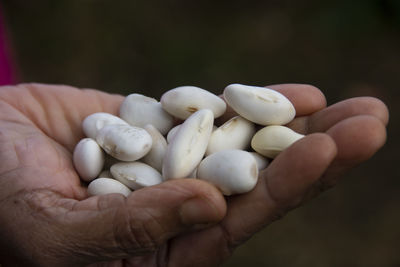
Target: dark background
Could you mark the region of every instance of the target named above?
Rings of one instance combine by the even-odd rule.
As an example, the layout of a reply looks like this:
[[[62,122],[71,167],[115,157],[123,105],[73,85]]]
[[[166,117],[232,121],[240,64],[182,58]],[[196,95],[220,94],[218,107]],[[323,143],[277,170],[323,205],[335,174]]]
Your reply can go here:
[[[339,185],[265,229],[238,250],[225,266],[400,266],[400,204],[399,137],[400,31],[400,0],[272,1],[214,1],[166,0],[162,1],[50,0],[27,1],[23,0],[2,1],[19,73],[19,80],[25,82],[59,83],[82,87],[88,87],[124,94],[136,92],[159,98],[163,91],[182,85],[195,85],[220,94],[226,85],[236,82],[254,85],[292,82],[313,84],[321,89],[326,96],[329,104],[354,96],[368,95],[380,98],[388,105],[391,116],[388,128],[388,140],[384,148],[370,160],[344,175]]]

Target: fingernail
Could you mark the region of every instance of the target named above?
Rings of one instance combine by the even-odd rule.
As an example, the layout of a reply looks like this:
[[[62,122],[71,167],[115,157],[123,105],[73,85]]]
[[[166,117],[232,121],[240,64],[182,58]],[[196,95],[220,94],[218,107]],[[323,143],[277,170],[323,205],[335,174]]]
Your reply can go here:
[[[218,220],[218,213],[216,209],[212,204],[207,201],[203,199],[197,198],[192,198],[183,203],[180,209],[181,220],[183,224],[191,225],[194,224],[208,224],[214,222]]]

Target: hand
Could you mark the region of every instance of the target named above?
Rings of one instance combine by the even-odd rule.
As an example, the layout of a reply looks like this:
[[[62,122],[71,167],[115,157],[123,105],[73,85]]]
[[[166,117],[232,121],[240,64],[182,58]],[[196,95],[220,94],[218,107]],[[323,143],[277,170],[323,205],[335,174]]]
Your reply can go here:
[[[71,87],[33,84],[11,87],[0,87],[0,254],[3,266],[81,266],[89,264],[93,266],[217,266],[230,256],[234,248],[242,243],[256,232],[306,200],[333,185],[341,173],[372,156],[385,143],[388,114],[386,106],[375,98],[356,98],[347,100],[326,108],[325,98],[317,88],[305,85],[286,85],[270,86],[288,97],[296,107],[297,117],[289,126],[300,132],[309,134],[279,155],[261,174],[256,188],[248,193],[227,198],[227,202],[217,189],[204,181],[189,179],[169,181],[156,186],[136,191],[126,198],[118,194],[98,196],[88,198],[85,186],[81,184],[71,162],[71,156],[74,146],[83,136],[81,125],[83,118],[92,113],[102,111],[116,114],[123,97],[92,90],[79,90]]]

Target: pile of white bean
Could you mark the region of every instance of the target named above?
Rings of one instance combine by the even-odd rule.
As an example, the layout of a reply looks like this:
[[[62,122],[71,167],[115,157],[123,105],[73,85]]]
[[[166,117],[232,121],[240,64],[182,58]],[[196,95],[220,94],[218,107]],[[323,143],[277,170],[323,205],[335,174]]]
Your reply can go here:
[[[220,189],[224,195],[240,194],[252,190],[256,184],[259,170],[264,169],[268,164],[268,158],[273,158],[286,148],[303,136],[282,125],[287,124],[295,117],[295,110],[291,102],[283,95],[273,90],[262,87],[249,86],[238,84],[231,84],[224,89],[224,101],[219,97],[203,89],[192,86],[184,86],[173,89],[163,94],[159,103],[156,99],[137,94],[128,95],[121,104],[119,117],[106,113],[94,113],[85,118],[82,125],[86,138],[82,139],[75,148],[73,156],[74,166],[83,181],[89,182],[88,191],[90,195],[120,193],[126,196],[134,190],[161,183],[165,180],[191,177],[208,181]],[[227,104],[239,115],[232,118],[219,127],[214,126],[214,119],[220,117],[226,112]],[[177,118],[184,122],[174,127]],[[257,131],[259,126],[266,126]],[[249,152],[251,148],[256,152]]]

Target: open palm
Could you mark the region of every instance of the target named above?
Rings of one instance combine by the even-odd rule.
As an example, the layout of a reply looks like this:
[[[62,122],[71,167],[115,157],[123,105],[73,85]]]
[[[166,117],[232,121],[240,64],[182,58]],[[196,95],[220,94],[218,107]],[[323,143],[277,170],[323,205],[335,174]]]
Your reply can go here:
[[[90,264],[104,266],[218,266],[232,254],[234,248],[242,243],[255,233],[293,208],[327,188],[334,185],[340,173],[371,157],[385,143],[388,113],[385,105],[379,100],[369,97],[349,99],[326,108],[325,98],[319,90],[312,86],[291,84],[271,86],[285,95],[293,102],[297,112],[297,118],[288,125],[294,129],[308,135],[283,152],[262,172],[256,188],[249,193],[225,199],[215,187],[203,181],[192,179],[184,179],[165,182],[159,185],[135,191],[127,198],[117,194],[89,197],[73,167],[71,157],[74,146],[82,138],[81,121],[89,114],[102,111],[116,114],[123,97],[88,89],[82,90],[71,87],[34,84],[0,87],[0,236],[1,256],[4,266],[77,266]]]

